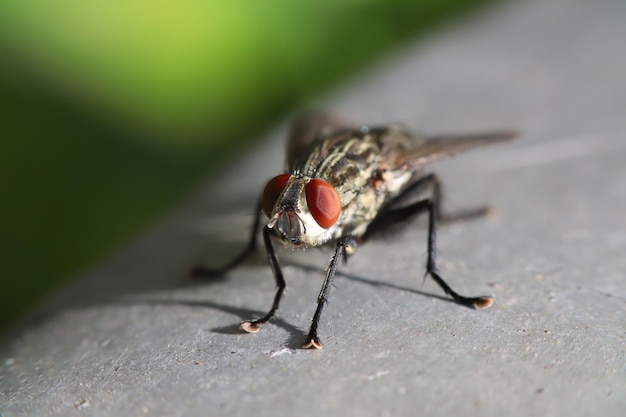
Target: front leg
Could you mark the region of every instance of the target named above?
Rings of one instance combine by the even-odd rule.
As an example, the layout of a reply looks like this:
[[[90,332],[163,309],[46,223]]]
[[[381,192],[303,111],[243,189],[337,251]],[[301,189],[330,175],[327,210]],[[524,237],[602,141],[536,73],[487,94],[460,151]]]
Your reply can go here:
[[[356,242],[352,239],[346,239],[338,241],[334,254],[326,271],[326,274],[323,285],[318,297],[318,304],[311,323],[307,338],[303,346],[304,349],[321,349],[323,346],[318,336],[318,328],[319,322],[323,308],[328,299],[329,290],[332,285],[338,264],[341,256],[346,256],[348,252],[347,251],[356,247]]]
[[[275,314],[279,307],[280,302],[286,288],[286,284],[274,249],[271,240],[271,236],[270,234],[272,229],[265,227],[263,230],[263,237],[267,252],[270,265],[276,282],[277,288],[273,303],[266,315],[261,318],[245,321],[240,325],[240,329],[250,333],[254,333],[258,331],[260,325],[267,322],[274,317]]]

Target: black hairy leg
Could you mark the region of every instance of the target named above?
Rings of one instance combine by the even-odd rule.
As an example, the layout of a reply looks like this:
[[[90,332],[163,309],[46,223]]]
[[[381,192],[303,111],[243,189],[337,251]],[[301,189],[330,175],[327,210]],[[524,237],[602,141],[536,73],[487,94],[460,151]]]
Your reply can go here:
[[[486,308],[493,304],[493,298],[488,296],[470,297],[461,295],[452,289],[439,274],[436,265],[436,221],[438,212],[437,207],[436,200],[428,199],[424,199],[397,209],[388,210],[383,212],[373,220],[362,239],[363,241],[367,240],[371,235],[395,224],[404,222],[413,217],[425,212],[429,214],[428,232],[427,255],[426,269],[425,276],[429,276],[454,300],[458,303],[473,308]]]

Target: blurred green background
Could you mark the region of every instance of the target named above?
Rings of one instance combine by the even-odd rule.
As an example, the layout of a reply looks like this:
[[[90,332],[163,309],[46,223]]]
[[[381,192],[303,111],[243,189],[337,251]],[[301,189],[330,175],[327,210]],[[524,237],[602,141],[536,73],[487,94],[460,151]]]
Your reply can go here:
[[[37,1],[3,0],[0,4],[0,240],[0,334],[50,292],[130,239],[184,197],[199,179],[218,169],[253,137],[287,111],[291,111],[369,63],[386,51],[484,3],[488,0],[364,0],[240,1],[76,0]]]

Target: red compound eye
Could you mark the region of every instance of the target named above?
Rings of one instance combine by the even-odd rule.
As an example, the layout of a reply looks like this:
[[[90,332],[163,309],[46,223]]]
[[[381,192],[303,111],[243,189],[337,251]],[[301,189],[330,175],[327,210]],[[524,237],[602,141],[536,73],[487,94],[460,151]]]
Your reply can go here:
[[[327,229],[333,226],[337,221],[341,212],[341,201],[336,189],[326,182],[320,179],[313,179],[306,185],[306,198],[308,207],[315,221],[322,227]]]
[[[275,177],[270,180],[266,185],[263,192],[262,199],[262,209],[268,218],[271,217],[274,206],[276,204],[277,200],[284,189],[290,177],[290,174],[283,174]]]

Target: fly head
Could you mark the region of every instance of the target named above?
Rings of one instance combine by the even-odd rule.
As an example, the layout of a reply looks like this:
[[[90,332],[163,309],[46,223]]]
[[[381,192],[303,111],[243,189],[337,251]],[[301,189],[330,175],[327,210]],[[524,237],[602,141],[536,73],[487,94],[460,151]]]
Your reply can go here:
[[[332,186],[322,179],[305,177],[300,175],[283,174],[275,177],[268,182],[263,192],[262,201],[262,208],[269,220],[267,227],[274,230],[277,235],[287,244],[295,246],[318,246],[332,238],[337,227],[342,210],[342,204],[338,192]]]

